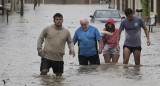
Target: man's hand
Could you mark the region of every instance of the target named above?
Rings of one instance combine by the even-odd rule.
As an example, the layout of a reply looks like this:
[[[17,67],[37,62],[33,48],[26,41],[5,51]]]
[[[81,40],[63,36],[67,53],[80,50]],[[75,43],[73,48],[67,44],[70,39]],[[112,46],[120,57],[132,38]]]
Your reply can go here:
[[[38,55],[41,56],[42,56],[43,52],[41,48],[39,51],[38,49]]]
[[[75,51],[70,50],[69,53],[71,56],[72,54],[74,58],[75,55]]]
[[[151,43],[150,40],[147,40],[147,46],[150,46]]]

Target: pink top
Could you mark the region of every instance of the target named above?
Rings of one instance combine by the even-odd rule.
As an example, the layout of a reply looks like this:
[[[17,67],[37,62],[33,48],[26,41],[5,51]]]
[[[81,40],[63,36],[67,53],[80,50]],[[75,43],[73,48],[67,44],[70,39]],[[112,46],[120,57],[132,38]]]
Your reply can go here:
[[[116,40],[118,32],[119,29],[115,28],[115,31],[113,35],[111,36],[105,35],[102,37],[103,45],[103,49],[105,45],[107,43],[108,44],[108,48],[115,48],[116,46]],[[114,24],[115,27],[115,25],[114,20],[111,18],[107,20],[106,24],[110,22]],[[107,29],[105,28],[102,30],[105,31]]]

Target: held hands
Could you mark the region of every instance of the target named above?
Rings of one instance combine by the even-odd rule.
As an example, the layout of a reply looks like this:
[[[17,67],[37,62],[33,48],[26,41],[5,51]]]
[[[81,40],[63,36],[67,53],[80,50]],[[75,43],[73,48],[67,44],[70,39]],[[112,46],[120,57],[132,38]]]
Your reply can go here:
[[[69,53],[71,56],[72,54],[74,58],[75,55],[75,51],[70,50]]]
[[[102,52],[102,48],[100,49],[98,49],[98,53],[101,54]]]

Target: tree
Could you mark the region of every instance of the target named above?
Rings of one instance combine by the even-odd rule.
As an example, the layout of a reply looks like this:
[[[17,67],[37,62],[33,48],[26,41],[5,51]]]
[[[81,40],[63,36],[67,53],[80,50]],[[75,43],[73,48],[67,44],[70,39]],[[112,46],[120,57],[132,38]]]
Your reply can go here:
[[[149,16],[149,0],[141,0],[141,2],[143,10],[141,15],[144,19],[144,17]]]

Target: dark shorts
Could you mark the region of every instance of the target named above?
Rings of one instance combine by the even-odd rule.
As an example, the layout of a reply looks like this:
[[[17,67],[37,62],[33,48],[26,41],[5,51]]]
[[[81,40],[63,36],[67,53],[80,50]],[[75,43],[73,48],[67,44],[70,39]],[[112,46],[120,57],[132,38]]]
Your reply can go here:
[[[48,69],[48,70],[52,67],[54,73],[63,73],[63,68],[64,62],[62,61],[55,61],[44,58],[41,58],[41,62],[40,71],[42,71],[44,69]]]
[[[132,47],[124,45],[123,48],[124,50],[125,46],[127,48],[132,52],[135,50],[137,50],[141,51],[142,47],[141,49],[141,46],[137,47]]]
[[[78,57],[79,59],[79,64],[82,65],[88,65],[88,61],[90,64],[91,65],[99,65],[100,64],[99,55],[90,56],[88,57],[79,55]]]

